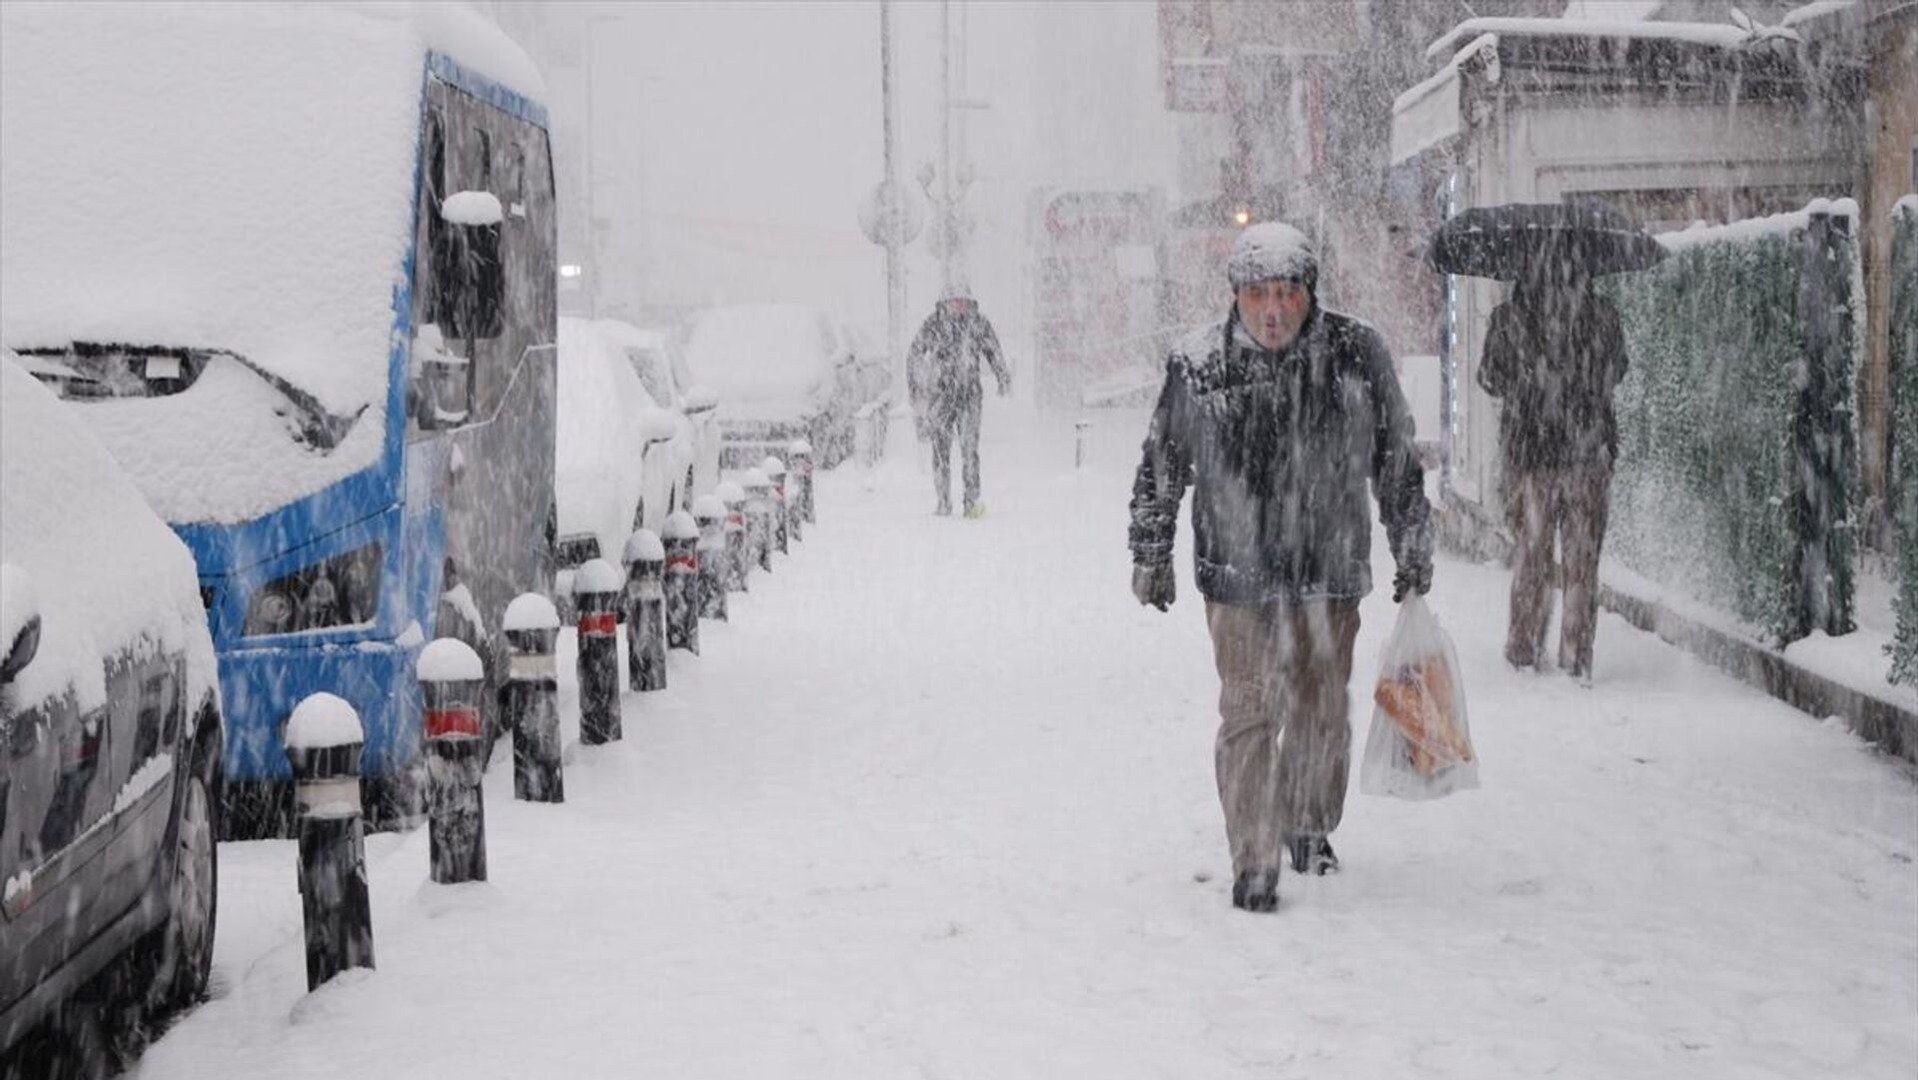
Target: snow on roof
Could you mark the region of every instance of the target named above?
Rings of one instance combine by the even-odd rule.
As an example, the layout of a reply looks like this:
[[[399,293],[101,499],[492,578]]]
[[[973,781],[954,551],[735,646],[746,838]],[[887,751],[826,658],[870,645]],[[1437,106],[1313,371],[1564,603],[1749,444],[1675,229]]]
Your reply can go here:
[[[1432,75],[1398,95],[1391,108],[1394,114],[1402,112],[1408,104],[1422,98],[1446,80],[1455,77],[1459,67],[1467,58],[1476,54],[1487,45],[1495,47],[1498,39],[1495,34],[1488,33],[1475,36],[1465,45],[1457,49],[1451,59]]]
[[[72,686],[83,710],[106,702],[103,661],[126,648],[141,652],[156,647],[186,655],[189,700],[195,706],[215,685],[216,669],[191,555],[181,541],[151,510],[106,449],[75,420],[73,407],[60,401],[21,366],[10,351],[0,350],[0,565],[0,648],[6,647],[31,612],[39,613],[42,623],[39,651],[12,686],[18,708],[27,708]]]
[[[1834,200],[1819,198],[1799,210],[1761,217],[1745,219],[1715,226],[1698,223],[1682,230],[1657,234],[1656,240],[1670,251],[1678,251],[1703,244],[1721,242],[1748,242],[1766,236],[1783,236],[1807,228],[1812,214],[1825,214],[1857,220],[1858,204],[1848,197]]]
[[[0,191],[0,342],[16,348],[61,346],[77,341],[231,349],[311,394],[336,414],[367,408],[348,443],[322,458],[292,443],[271,411],[286,404],[251,375],[228,370],[210,385],[164,399],[90,405],[88,419],[162,514],[173,521],[241,521],[371,464],[381,449],[396,288],[403,286],[413,218],[413,179],[423,74],[429,47],[530,95],[542,90],[530,60],[477,14],[451,5],[5,5],[0,8]]]
[[[364,742],[363,729],[356,710],[344,699],[327,692],[317,692],[304,698],[293,710],[287,721],[284,743],[288,750],[317,749]]]
[[[1726,48],[1742,47],[1754,38],[1748,31],[1732,25],[1682,22],[1637,21],[1630,19],[1599,19],[1482,17],[1465,20],[1427,47],[1426,57],[1434,60],[1454,50],[1459,42],[1485,33],[1521,36],[1566,36],[1672,40]]]

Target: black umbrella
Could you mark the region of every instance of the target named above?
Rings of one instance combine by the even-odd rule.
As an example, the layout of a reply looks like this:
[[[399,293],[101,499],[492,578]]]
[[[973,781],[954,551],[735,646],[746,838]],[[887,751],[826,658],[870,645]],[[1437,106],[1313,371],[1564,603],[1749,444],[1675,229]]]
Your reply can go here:
[[[1559,276],[1573,267],[1593,276],[1650,268],[1665,257],[1664,248],[1615,209],[1601,202],[1590,201],[1579,204],[1512,204],[1465,209],[1447,220],[1435,231],[1425,256],[1428,263],[1441,272],[1511,281]]]

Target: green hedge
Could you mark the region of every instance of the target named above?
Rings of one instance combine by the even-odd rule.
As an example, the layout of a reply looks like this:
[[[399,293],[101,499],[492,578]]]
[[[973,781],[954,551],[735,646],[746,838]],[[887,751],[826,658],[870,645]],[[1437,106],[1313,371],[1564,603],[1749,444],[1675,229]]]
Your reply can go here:
[[[1890,263],[1889,356],[1892,381],[1893,509],[1898,524],[1901,585],[1896,601],[1897,626],[1891,645],[1891,681],[1918,686],[1918,203],[1905,201],[1894,215]]]
[[[1856,470],[1852,387],[1857,320],[1851,316],[1858,251],[1845,216],[1803,215],[1775,229],[1726,230],[1720,238],[1688,242],[1653,270],[1605,279],[1619,308],[1632,367],[1617,393],[1621,453],[1614,482],[1607,552],[1635,572],[1735,616],[1780,645],[1820,628],[1834,635],[1851,631],[1854,563],[1851,496]]]

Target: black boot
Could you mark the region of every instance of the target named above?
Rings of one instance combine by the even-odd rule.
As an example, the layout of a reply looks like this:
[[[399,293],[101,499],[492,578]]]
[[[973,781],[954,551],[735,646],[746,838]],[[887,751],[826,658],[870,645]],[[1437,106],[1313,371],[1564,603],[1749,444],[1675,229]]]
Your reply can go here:
[[[1315,835],[1292,836],[1288,841],[1291,863],[1296,873],[1303,874],[1321,875],[1339,872],[1340,863],[1326,837]]]
[[[1278,869],[1243,872],[1237,876],[1232,891],[1233,907],[1251,912],[1273,912],[1278,905]]]

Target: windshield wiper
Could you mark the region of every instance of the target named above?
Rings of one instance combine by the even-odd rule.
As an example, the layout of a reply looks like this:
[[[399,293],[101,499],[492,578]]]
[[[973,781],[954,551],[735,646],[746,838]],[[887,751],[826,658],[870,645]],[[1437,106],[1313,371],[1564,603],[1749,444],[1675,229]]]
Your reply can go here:
[[[313,395],[240,354],[227,350],[205,350],[206,355],[227,357],[244,367],[274,388],[299,411],[298,423],[302,440],[324,452],[330,452],[342,442],[368,406],[364,403],[350,415],[335,414],[327,409]]]
[[[24,356],[67,362],[65,371],[51,368],[36,373],[41,379],[63,386],[61,396],[82,400],[110,400],[122,398],[164,396],[184,391],[196,382],[211,357],[229,358],[271,386],[294,407],[297,440],[326,454],[339,446],[368,406],[364,403],[350,415],[332,414],[312,394],[232,350],[88,342],[74,342],[64,348],[27,348],[15,350]],[[171,375],[155,378],[150,363],[155,360],[175,362]]]

